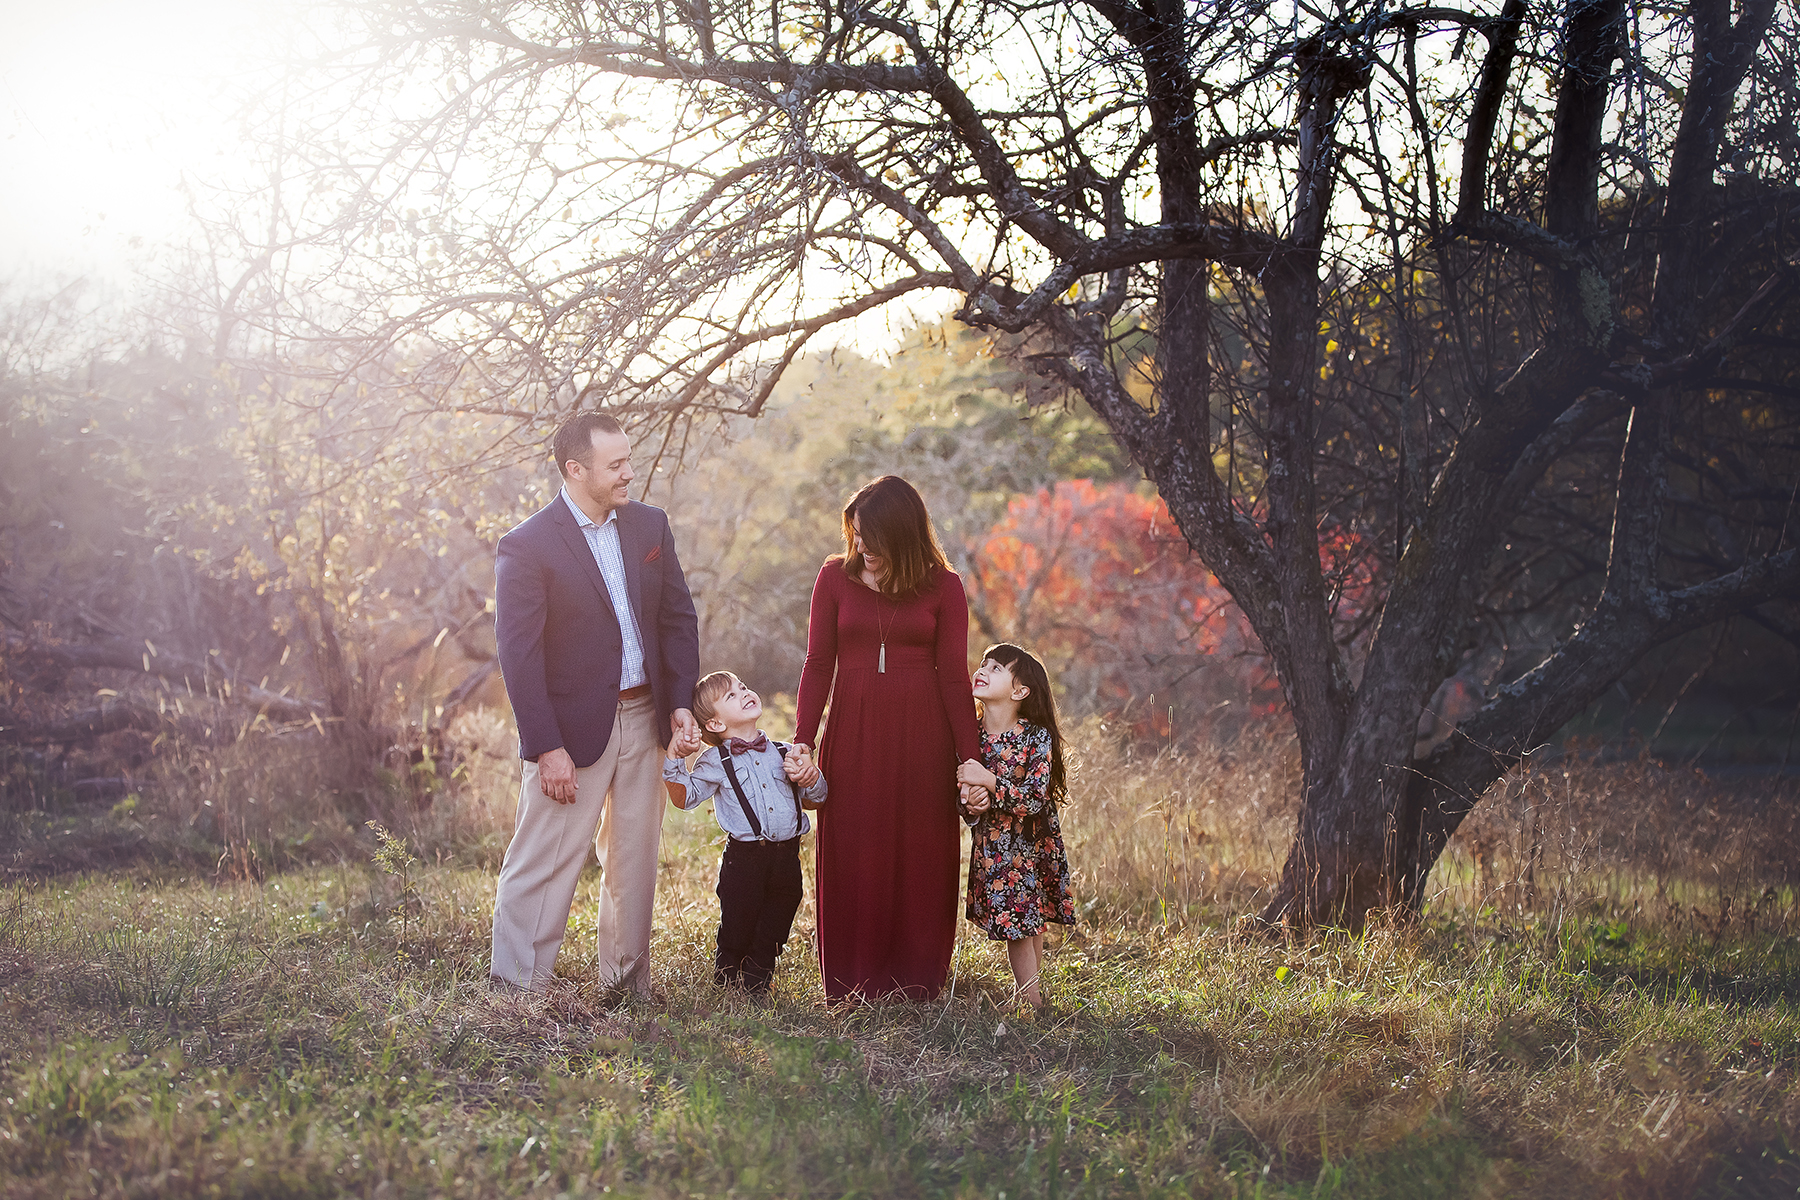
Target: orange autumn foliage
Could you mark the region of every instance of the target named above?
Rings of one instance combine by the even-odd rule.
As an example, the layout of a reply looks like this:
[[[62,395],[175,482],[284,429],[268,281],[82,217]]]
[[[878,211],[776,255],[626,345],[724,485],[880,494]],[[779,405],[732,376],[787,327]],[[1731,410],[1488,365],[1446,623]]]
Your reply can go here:
[[[1005,515],[971,547],[970,600],[977,628],[996,638],[1018,642],[1043,656],[1062,693],[1059,701],[1072,716],[1096,712],[1121,714],[1140,736],[1167,738],[1270,715],[1282,708],[1275,673],[1245,618],[1211,572],[1191,553],[1160,497],[1142,495],[1127,484],[1071,480],[1011,500]]]

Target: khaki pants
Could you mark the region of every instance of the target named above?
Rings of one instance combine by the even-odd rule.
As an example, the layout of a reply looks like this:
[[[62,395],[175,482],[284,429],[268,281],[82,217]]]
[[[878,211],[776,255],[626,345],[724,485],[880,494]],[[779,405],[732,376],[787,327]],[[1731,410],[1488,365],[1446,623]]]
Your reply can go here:
[[[649,990],[649,948],[664,796],[661,773],[662,750],[650,697],[621,702],[606,750],[598,761],[577,771],[577,800],[560,805],[541,793],[536,762],[524,761],[515,830],[499,875],[492,932],[492,976],[539,992],[546,987],[566,932],[573,898],[592,843],[603,873],[597,923],[599,979],[603,986],[624,985],[645,996]]]

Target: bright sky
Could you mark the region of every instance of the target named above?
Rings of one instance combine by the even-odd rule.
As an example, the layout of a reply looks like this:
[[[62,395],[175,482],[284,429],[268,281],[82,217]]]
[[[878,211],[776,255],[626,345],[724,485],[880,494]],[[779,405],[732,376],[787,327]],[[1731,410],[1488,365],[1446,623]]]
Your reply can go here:
[[[270,0],[0,0],[0,189],[0,274],[52,277],[84,276],[128,287],[134,267],[147,264],[154,250],[187,233],[182,183],[228,176],[238,159],[232,95],[258,83],[259,62],[273,57],[277,5]]]
[[[0,0],[0,282],[10,277],[31,287],[83,277],[117,300],[134,293],[142,271],[193,233],[184,183],[205,193],[207,184],[227,180],[246,165],[237,118],[240,97],[274,80],[283,28],[321,10],[298,0],[73,0]],[[934,295],[922,303],[866,316],[818,344],[844,339],[884,348],[895,339],[896,329],[949,306],[949,297]]]

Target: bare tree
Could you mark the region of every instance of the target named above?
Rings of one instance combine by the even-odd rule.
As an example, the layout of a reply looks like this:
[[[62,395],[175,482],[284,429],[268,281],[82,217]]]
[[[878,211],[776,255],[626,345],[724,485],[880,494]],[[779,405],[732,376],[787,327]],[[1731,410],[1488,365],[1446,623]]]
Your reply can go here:
[[[362,405],[342,404],[329,386],[296,374],[233,372],[199,355],[178,358],[141,323],[114,327],[81,308],[77,288],[0,305],[0,411],[9,432],[0,462],[0,745],[81,745],[118,730],[178,732],[196,744],[229,741],[251,731],[323,735],[365,771],[399,751],[441,745],[446,720],[497,671],[485,591],[491,579],[491,539],[470,513],[500,514],[526,482],[524,473],[471,470],[505,434],[497,418],[458,422],[427,407],[427,420],[374,420]],[[385,375],[371,366],[360,377],[380,385]]]
[[[1289,863],[1264,916],[1306,925],[1416,904],[1444,843],[1487,786],[1659,643],[1800,591],[1791,527],[1795,449],[1796,12],[1790,0],[1706,0],[1655,8],[1608,0],[1471,0],[1467,5],[1199,3],[1164,0],[802,2],[773,6],[646,0],[601,5],[434,0],[359,8],[367,38],[313,76],[343,99],[328,119],[279,112],[286,203],[244,285],[222,295],[227,326],[259,289],[290,330],[352,357],[403,342],[442,383],[447,402],[532,416],[602,399],[677,436],[697,412],[759,413],[783,367],[817,334],[909,297],[953,294],[961,321],[1023,338],[1035,372],[1084,398],[1163,495],[1187,542],[1232,593],[1275,663],[1300,737],[1306,789]],[[1481,648],[1528,627],[1541,653],[1490,660],[1483,706],[1427,757],[1415,759],[1415,728],[1427,700]],[[1378,575],[1385,601],[1349,622],[1336,610],[1345,569]],[[1365,548],[1351,566],[1326,543]]]

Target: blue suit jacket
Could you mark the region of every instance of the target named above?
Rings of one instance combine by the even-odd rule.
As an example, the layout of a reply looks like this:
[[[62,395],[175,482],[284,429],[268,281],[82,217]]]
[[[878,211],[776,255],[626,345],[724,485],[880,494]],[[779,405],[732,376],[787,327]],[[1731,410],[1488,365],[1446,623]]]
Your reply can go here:
[[[495,621],[500,665],[520,735],[520,756],[530,760],[558,747],[565,747],[578,767],[598,761],[608,743],[617,709],[623,637],[601,573],[578,523],[560,496],[503,536],[498,547]],[[618,513],[620,544],[658,720],[659,737],[668,738],[670,712],[690,707],[698,672],[697,616],[675,550],[667,515],[656,507],[630,501]]]

